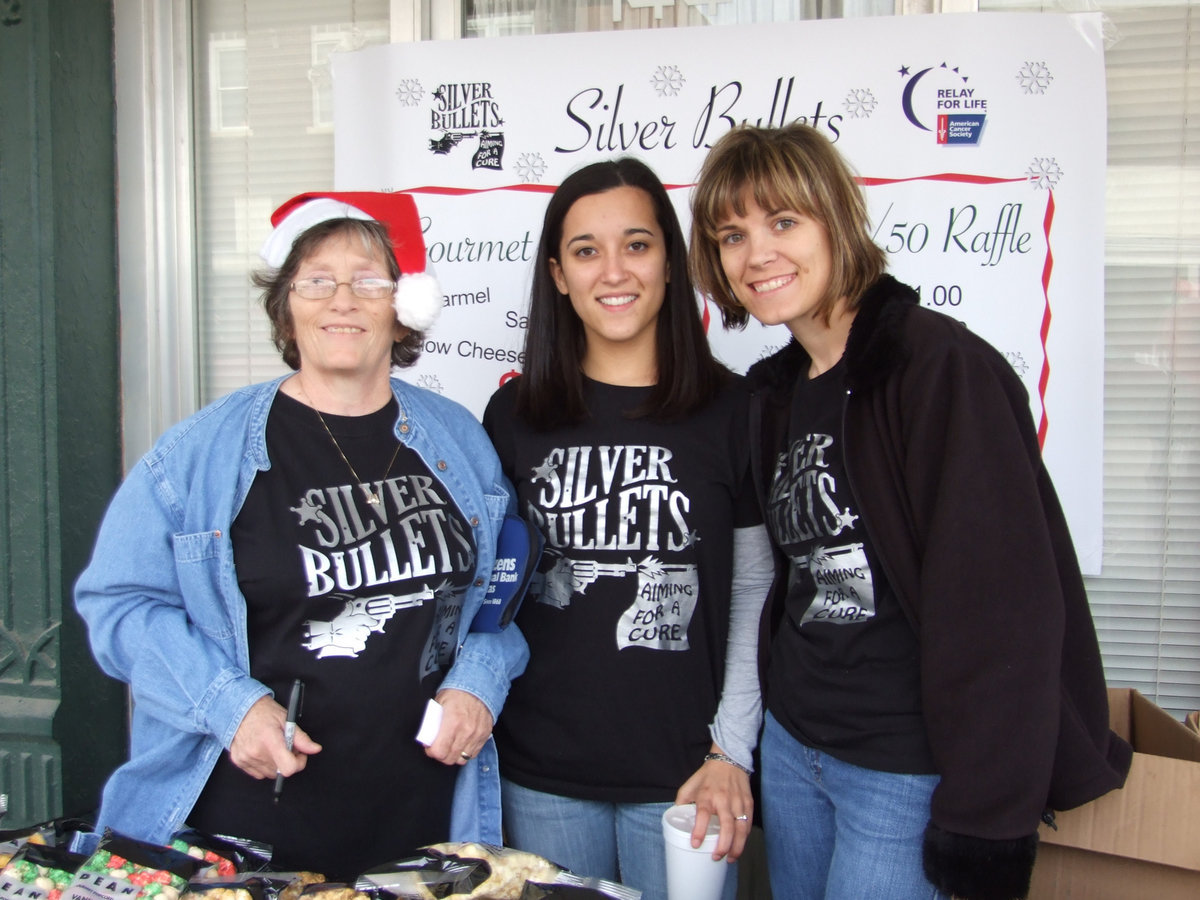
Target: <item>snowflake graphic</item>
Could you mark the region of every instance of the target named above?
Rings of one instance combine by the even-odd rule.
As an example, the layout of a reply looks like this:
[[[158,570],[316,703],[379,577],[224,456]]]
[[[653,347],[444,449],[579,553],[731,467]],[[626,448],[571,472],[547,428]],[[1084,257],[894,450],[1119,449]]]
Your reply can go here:
[[[1038,157],[1033,160],[1025,174],[1027,179],[1036,189],[1043,190],[1053,189],[1061,179],[1064,174],[1054,158],[1042,158]]]
[[[514,168],[517,175],[523,181],[527,183],[540,182],[544,176],[547,168],[546,164],[538,152],[532,153],[523,153],[518,159]]]
[[[651,82],[658,96],[677,96],[686,80],[677,66],[671,66],[659,66],[656,70]]]
[[[877,104],[877,100],[869,89],[851,89],[843,101],[843,106],[850,117],[855,118],[870,118]]]
[[[1044,62],[1032,61],[1027,61],[1016,77],[1023,91],[1027,94],[1044,94],[1048,89],[1053,77]]]
[[[440,394],[444,394],[444,387],[436,375],[430,374],[423,374],[416,379],[419,386]]]
[[[1008,351],[1003,354],[1012,367],[1019,375],[1023,376],[1029,371],[1029,366],[1019,351]]]
[[[402,106],[411,107],[418,106],[425,92],[418,79],[403,79],[396,91],[397,98]]]

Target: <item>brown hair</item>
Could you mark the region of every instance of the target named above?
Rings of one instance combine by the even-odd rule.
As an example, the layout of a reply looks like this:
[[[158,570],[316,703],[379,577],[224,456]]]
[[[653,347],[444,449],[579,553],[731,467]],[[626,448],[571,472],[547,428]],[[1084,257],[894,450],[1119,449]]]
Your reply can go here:
[[[815,128],[799,123],[777,128],[742,126],[733,128],[718,140],[704,161],[692,199],[692,223],[689,260],[694,284],[720,307],[725,327],[744,327],[749,315],[736,299],[721,263],[717,229],[730,214],[744,215],[749,201],[768,211],[790,209],[813,218],[827,230],[833,265],[827,291],[816,311],[828,323],[839,299],[844,297],[853,310],[866,289],[886,270],[885,254],[871,239],[865,201],[854,172],[829,140]]]
[[[301,361],[295,337],[289,299],[292,283],[303,262],[316,252],[323,243],[335,237],[357,238],[368,253],[381,256],[385,262],[390,280],[398,281],[402,273],[396,260],[386,226],[377,221],[352,218],[339,218],[323,221],[309,228],[296,238],[288,255],[278,270],[256,272],[251,276],[253,284],[264,290],[261,299],[271,324],[272,338],[284,361],[292,370],[299,370]],[[413,365],[420,356],[424,335],[422,331],[410,330],[403,340],[392,343],[391,364],[401,368]]]

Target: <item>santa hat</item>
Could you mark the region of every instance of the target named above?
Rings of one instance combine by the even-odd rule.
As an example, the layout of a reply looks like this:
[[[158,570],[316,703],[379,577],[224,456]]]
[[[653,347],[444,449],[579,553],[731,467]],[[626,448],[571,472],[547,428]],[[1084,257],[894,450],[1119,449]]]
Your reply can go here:
[[[394,300],[398,320],[408,328],[422,332],[433,324],[442,306],[441,291],[434,277],[427,270],[426,253],[419,216],[413,198],[405,193],[363,192],[311,192],[297,195],[283,204],[270,216],[274,229],[262,247],[260,255],[272,267],[279,268],[287,258],[296,239],[310,228],[325,221],[344,218],[378,221],[386,227],[401,274]]]

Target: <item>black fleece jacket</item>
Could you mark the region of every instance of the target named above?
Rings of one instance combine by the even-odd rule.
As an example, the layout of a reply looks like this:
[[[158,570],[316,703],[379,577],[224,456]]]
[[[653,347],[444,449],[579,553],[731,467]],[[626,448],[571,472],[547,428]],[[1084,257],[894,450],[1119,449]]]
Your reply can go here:
[[[964,900],[1009,900],[1026,896],[1036,850],[1037,828],[1044,812],[1075,807],[1122,785],[1131,759],[1131,747],[1109,730],[1106,691],[1098,645],[1068,527],[1043,462],[1026,390],[1001,354],[955,320],[921,307],[913,290],[885,274],[861,298],[845,351],[848,389],[844,430],[845,465],[861,514],[886,574],[919,637],[923,711],[928,739],[941,780],[932,799],[924,851],[925,872],[936,887]],[[795,340],[748,372],[754,395],[751,420],[756,485],[764,497],[778,452],[784,449],[793,386],[810,359]],[[787,690],[767,683],[768,652],[783,611],[787,562],[777,555],[777,581],[763,619],[759,658],[764,690]]]

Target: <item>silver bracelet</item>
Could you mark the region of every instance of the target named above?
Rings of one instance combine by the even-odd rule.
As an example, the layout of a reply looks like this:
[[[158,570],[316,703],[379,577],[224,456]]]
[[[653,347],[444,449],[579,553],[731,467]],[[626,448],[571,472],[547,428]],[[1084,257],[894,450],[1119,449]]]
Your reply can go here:
[[[707,753],[704,758],[704,762],[713,761],[718,761],[726,763],[739,769],[748,775],[752,774],[751,769],[741,764],[729,756],[722,753]]]

